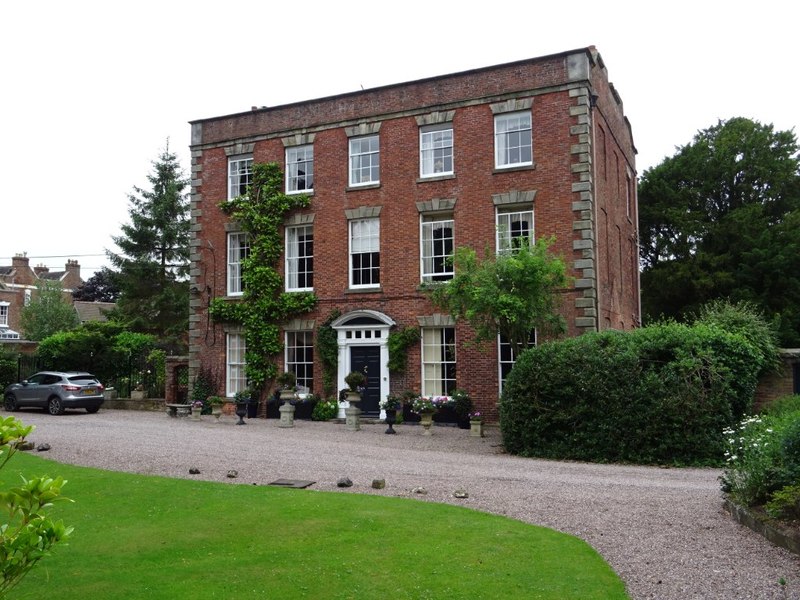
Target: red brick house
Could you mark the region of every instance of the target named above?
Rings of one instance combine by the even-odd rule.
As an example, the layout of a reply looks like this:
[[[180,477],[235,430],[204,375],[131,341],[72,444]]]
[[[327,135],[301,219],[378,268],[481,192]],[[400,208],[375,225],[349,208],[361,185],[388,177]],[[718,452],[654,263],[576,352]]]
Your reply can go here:
[[[635,148],[619,94],[608,79],[604,63],[594,46],[528,60],[275,107],[254,107],[250,112],[192,121],[192,289],[190,327],[190,380],[204,367],[220,374],[220,393],[231,395],[244,386],[244,332],[209,318],[207,307],[212,298],[241,296],[240,260],[248,251],[248,237],[217,205],[246,191],[254,162],[277,162],[285,172],[286,194],[303,193],[311,195],[311,206],[291,214],[285,221],[284,277],[286,291],[313,290],[320,301],[313,313],[283,325],[285,349],[280,368],[295,371],[300,383],[321,394],[322,371],[313,346],[318,328],[336,308],[342,315],[332,324],[339,337],[338,390],[349,370],[366,371],[369,380],[361,409],[376,413],[378,399],[409,388],[427,395],[444,395],[456,388],[466,389],[488,417],[494,418],[503,378],[514,362],[507,343],[481,349],[470,345],[470,329],[435,310],[419,287],[424,282],[447,280],[451,275],[447,258],[458,245],[504,250],[516,236],[556,236],[552,250],[565,258],[575,285],[564,293],[562,309],[571,335],[611,328],[628,329],[640,325]],[[398,327],[419,327],[422,340],[408,351],[408,369],[401,377],[388,371],[387,335]]]
[[[64,271],[50,271],[48,267],[41,265],[30,267],[29,258],[23,254],[18,254],[12,257],[12,264],[8,266],[0,266],[0,340],[17,340],[21,338],[20,330],[21,314],[22,309],[36,293],[36,286],[38,282],[47,280],[60,283],[66,298],[71,302],[72,298],[71,292],[83,282],[80,276],[80,266],[77,260],[67,260]]]

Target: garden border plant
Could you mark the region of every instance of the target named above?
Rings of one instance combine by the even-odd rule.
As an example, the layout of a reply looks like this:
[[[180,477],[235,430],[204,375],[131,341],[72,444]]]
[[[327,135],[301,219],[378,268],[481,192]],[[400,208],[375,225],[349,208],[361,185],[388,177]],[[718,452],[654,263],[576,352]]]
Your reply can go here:
[[[251,182],[246,194],[219,204],[220,210],[237,221],[249,238],[249,255],[241,260],[244,293],[240,299],[215,298],[209,305],[209,312],[214,321],[234,323],[244,327],[246,343],[246,373],[249,385],[254,389],[261,389],[278,374],[275,359],[283,348],[280,336],[280,325],[288,320],[309,312],[316,306],[317,298],[312,292],[284,292],[284,279],[279,270],[283,249],[284,218],[292,211],[309,206],[311,197],[305,195],[288,195],[283,192],[283,174],[277,163],[254,163]]]

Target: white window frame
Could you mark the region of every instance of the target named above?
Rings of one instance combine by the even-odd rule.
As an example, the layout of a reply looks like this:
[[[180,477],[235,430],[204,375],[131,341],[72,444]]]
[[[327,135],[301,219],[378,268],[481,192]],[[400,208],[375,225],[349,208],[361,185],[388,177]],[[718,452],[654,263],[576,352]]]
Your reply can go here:
[[[285,331],[284,358],[285,371],[296,374],[296,383],[299,388],[305,388],[306,393],[313,393],[314,384],[313,369],[314,362],[313,357],[314,343],[312,331],[308,330]]]
[[[242,155],[228,158],[228,200],[231,200],[244,194],[252,181],[253,159],[251,155]]]
[[[530,246],[534,243],[535,229],[534,212],[532,207],[528,208],[515,210],[502,210],[498,209],[496,212],[496,250],[497,254],[504,254],[513,252],[516,247],[513,240],[517,238],[523,237],[521,233],[516,233],[513,223],[521,223],[527,216],[529,225],[528,242]]]
[[[421,336],[422,390],[422,396],[448,396],[457,388],[456,345],[455,327],[423,327]]]
[[[236,393],[247,389],[246,366],[246,342],[244,333],[229,333],[226,337],[226,397],[233,397]]]
[[[506,379],[504,372],[504,367],[506,367],[508,372],[512,369],[516,361],[514,354],[514,350],[510,343],[504,340],[502,336],[498,332],[497,341],[498,372],[499,392],[502,394]],[[529,348],[537,346],[538,337],[535,329],[528,343]]]
[[[242,274],[242,260],[248,256],[250,250],[248,234],[243,232],[228,233],[227,240],[227,296],[242,296],[244,289]]]
[[[424,126],[420,128],[420,178],[445,176],[453,174],[454,170],[453,143],[453,127],[450,123],[443,125]]]
[[[9,312],[10,302],[1,301],[0,304],[0,327],[8,327]]]
[[[313,278],[314,274],[313,267],[313,225],[286,226],[285,272],[286,276],[286,291],[313,291]],[[299,241],[301,236],[311,237],[302,241]],[[305,280],[306,285],[299,284],[301,279]]]
[[[452,215],[441,215],[437,216],[422,216],[420,224],[420,258],[421,282],[431,283],[453,279],[454,269],[452,260],[455,246],[454,231],[454,221]],[[449,237],[436,238],[436,232],[446,231],[449,227]],[[449,252],[446,252],[449,243]]]
[[[380,147],[379,134],[366,136],[355,137],[349,139],[349,186],[353,187],[380,184]]]
[[[313,191],[314,179],[314,160],[313,145],[309,144],[307,145],[287,147],[285,151],[286,177],[286,194],[292,194],[306,193]]]
[[[531,110],[512,112],[495,115],[494,119],[495,135],[495,168],[499,169],[533,165],[532,142],[532,115]]]
[[[365,288],[376,288],[380,286],[380,218],[351,219],[348,224],[349,254],[349,287],[354,289]],[[368,254],[377,254],[377,267],[372,266],[364,267],[362,263],[358,268],[359,273],[370,272],[370,283],[355,283],[357,279],[363,281],[363,277],[356,278],[356,257]],[[373,273],[377,269],[377,281],[373,281]],[[370,264],[376,257],[370,257]]]

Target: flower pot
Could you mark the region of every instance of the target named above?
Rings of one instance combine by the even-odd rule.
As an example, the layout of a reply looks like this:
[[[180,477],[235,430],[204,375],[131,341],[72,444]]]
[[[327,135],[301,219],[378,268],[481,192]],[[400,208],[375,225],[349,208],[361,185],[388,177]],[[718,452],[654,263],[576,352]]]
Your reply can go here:
[[[470,420],[470,437],[484,437],[484,422],[481,420]]]
[[[247,416],[247,412],[248,402],[237,402],[236,404],[235,413],[239,420],[236,424],[239,425],[246,425],[246,422],[244,421],[244,417]]]
[[[423,427],[423,435],[432,435],[432,431],[433,417],[434,413],[429,411],[424,412],[420,413],[420,421]]]
[[[388,434],[396,434],[396,431],[392,428],[396,421],[397,409],[386,409],[386,415],[385,422],[387,423],[388,427],[385,433]]]

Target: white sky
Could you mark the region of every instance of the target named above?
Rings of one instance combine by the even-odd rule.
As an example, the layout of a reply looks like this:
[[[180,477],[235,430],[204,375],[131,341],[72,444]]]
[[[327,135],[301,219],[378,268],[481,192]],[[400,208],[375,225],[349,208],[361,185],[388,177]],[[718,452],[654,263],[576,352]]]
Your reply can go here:
[[[571,0],[563,2],[436,0],[395,2],[340,0],[294,2],[141,0],[128,3],[86,0],[41,0],[37,2],[4,2],[0,9],[0,263],[8,266],[14,253],[26,252],[32,262],[62,271],[67,258],[79,259],[84,280],[108,262],[103,254],[128,218],[128,196],[135,186],[149,188],[146,178],[167,140],[189,175],[190,120],[248,111],[251,106],[272,106],[483,67],[595,45],[601,54],[633,128],[639,175],[690,142],[696,132],[738,115],[798,133],[797,26],[800,6],[790,0],[750,2],[710,0],[674,1]]]

